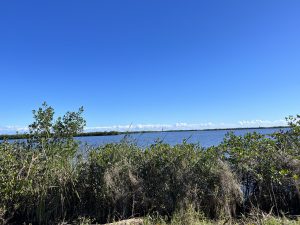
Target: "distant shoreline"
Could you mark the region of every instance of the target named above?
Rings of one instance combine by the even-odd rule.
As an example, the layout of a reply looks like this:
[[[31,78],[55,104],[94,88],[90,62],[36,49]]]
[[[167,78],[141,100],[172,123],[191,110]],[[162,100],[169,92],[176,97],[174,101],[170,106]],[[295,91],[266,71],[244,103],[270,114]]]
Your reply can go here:
[[[129,131],[125,132],[113,131],[90,132],[84,132],[77,135],[74,137],[79,137],[98,136],[110,136],[126,134],[137,134],[148,133],[169,132],[184,132],[211,131],[222,131],[226,130],[230,131],[241,130],[245,130],[266,129],[280,129],[289,128],[289,126],[273,126],[271,127],[255,127],[235,128],[218,128],[204,129],[184,130],[171,130],[151,131]],[[30,137],[30,134],[25,133],[23,134],[4,134],[0,135],[0,140],[4,140],[5,139],[9,140],[26,139]]]

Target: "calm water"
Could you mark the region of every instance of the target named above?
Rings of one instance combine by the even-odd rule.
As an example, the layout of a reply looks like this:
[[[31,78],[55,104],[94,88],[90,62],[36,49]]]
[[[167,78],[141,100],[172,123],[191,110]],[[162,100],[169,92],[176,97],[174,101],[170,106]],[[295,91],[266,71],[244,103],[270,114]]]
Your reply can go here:
[[[232,130],[228,129],[229,130],[222,130],[200,131],[196,131],[164,132],[142,133],[130,134],[127,138],[131,141],[135,142],[138,146],[142,147],[146,147],[154,143],[158,140],[161,140],[165,143],[172,145],[180,144],[186,139],[188,143],[194,143],[199,144],[204,147],[208,147],[220,144],[224,138],[226,133]],[[83,147],[86,143],[87,144],[94,147],[110,143],[117,143],[123,140],[125,136],[123,133],[122,135],[104,136],[96,136],[80,137],[76,137],[77,140],[81,141]],[[281,129],[275,128],[271,128],[269,129],[254,129],[234,130],[233,132],[237,135],[243,135],[250,132],[255,132],[263,134],[270,134],[280,130]],[[282,130],[286,130],[289,128],[285,128]],[[25,140],[17,140],[21,142]],[[11,143],[15,140],[10,140]]]
[[[182,143],[185,138],[188,143],[198,143],[204,147],[208,147],[220,144],[224,137],[226,133],[231,130],[212,130],[210,131],[192,131],[170,132],[160,132],[148,133],[132,134],[129,136],[129,140],[135,141],[139,146],[144,147],[148,146],[152,144],[157,140],[161,140],[165,143],[173,145]],[[99,136],[81,137],[75,138],[83,143],[86,143],[92,146],[97,146],[109,143],[113,143],[120,142],[126,135],[117,135],[113,136]],[[263,134],[270,134],[276,131],[280,130],[276,128],[270,129],[252,129],[238,130],[232,131],[237,135],[243,135],[249,132],[257,132]]]

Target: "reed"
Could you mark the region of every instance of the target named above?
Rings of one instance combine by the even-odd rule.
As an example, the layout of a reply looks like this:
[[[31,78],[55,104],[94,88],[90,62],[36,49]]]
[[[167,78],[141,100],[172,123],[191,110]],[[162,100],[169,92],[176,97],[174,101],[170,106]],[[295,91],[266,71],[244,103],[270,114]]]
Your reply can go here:
[[[109,144],[91,149],[86,158],[78,154],[79,144],[72,137],[82,130],[85,122],[82,116],[83,108],[76,112],[69,112],[64,117],[53,120],[54,110],[45,104],[40,109],[34,112],[34,122],[30,126],[30,136],[26,142],[12,143],[5,141],[0,144],[0,224],[19,224],[23,223],[42,224],[55,224],[68,222],[76,224],[105,223],[136,217],[143,218],[144,224],[198,224],[229,223],[288,224],[300,224],[295,220],[288,220],[287,217],[300,214],[299,180],[300,172],[300,116],[288,118],[291,129],[268,136],[255,133],[250,133],[241,137],[229,133],[220,145],[204,149],[199,145],[185,143],[173,146],[158,141],[144,150],[136,145],[125,140],[119,143]]]

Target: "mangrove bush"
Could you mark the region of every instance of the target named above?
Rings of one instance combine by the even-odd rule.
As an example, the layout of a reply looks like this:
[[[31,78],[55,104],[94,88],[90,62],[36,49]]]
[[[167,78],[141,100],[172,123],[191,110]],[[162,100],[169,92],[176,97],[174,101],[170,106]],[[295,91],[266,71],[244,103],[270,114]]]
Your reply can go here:
[[[0,224],[19,224],[23,223],[42,224],[55,224],[65,222],[79,221],[85,217],[89,221],[104,223],[135,217],[160,218],[173,224],[185,223],[184,221],[198,221],[215,220],[238,219],[244,216],[251,216],[254,210],[278,216],[300,215],[300,147],[300,116],[287,118],[291,129],[266,135],[251,133],[239,137],[230,132],[219,146],[204,148],[197,144],[191,144],[184,141],[180,144],[172,146],[159,141],[145,148],[140,148],[135,144],[126,140],[92,148],[87,155],[80,155],[80,144],[73,137],[81,133],[85,125],[85,121],[82,116],[83,107],[76,112],[70,112],[54,120],[54,109],[45,103],[37,111],[33,111],[34,121],[29,127],[29,133],[26,140],[13,142],[4,141],[0,143]]]

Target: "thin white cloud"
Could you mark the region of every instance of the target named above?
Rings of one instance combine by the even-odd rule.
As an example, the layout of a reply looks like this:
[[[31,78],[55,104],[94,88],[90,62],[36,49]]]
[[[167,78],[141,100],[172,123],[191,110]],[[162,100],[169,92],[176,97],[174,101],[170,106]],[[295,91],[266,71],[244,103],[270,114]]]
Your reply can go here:
[[[242,120],[244,121],[239,121],[239,125],[242,127],[261,127],[278,126],[286,126],[287,124],[288,123],[284,120],[277,120],[273,121],[265,120]]]
[[[15,134],[16,132],[21,133],[29,132],[28,131],[28,127],[17,126],[13,125],[6,125],[8,126],[4,126],[0,127],[0,134]]]
[[[147,131],[176,130],[194,130],[222,128],[234,128],[257,127],[265,127],[282,126],[286,126],[287,124],[285,120],[277,120],[273,121],[265,120],[244,120],[236,123],[214,123],[210,122],[204,123],[190,123],[180,122],[173,124],[141,124],[121,125],[105,126],[89,127],[85,127],[85,131],[89,132],[96,131]]]
[[[223,123],[225,122],[217,123],[210,122],[202,123],[194,123],[178,122],[174,124],[134,124],[122,125],[102,126],[86,127],[84,132],[108,131],[151,131],[174,130],[199,130],[204,129],[227,128],[234,128],[257,127],[263,127],[282,126],[286,126],[287,124],[285,120],[276,120],[272,121],[255,119],[257,120],[243,120],[236,123]],[[4,126],[0,127],[0,134],[13,134],[17,132],[21,133],[28,132],[28,127],[17,126],[11,125],[7,125],[9,126]]]

